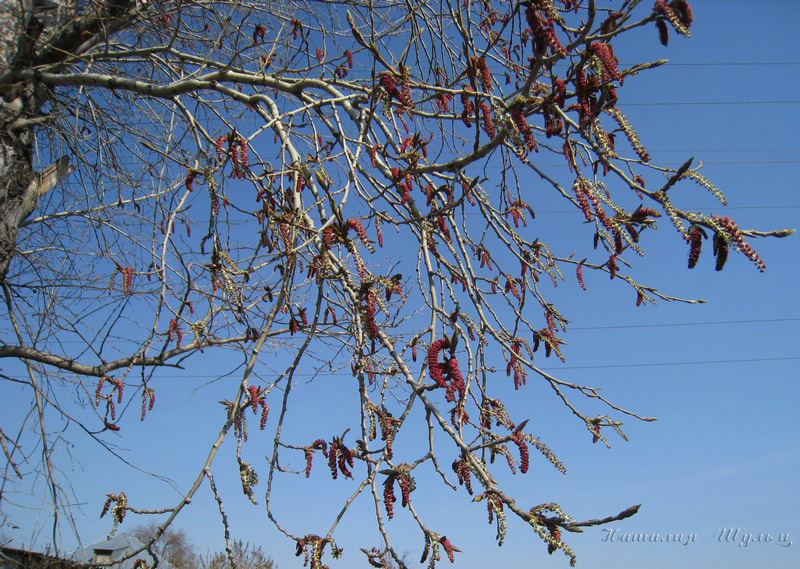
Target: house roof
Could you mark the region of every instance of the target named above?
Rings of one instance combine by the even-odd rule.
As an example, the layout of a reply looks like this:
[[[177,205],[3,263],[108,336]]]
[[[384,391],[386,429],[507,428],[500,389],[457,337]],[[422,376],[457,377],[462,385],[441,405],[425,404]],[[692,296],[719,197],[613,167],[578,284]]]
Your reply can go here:
[[[56,558],[46,554],[8,547],[0,547],[0,569],[18,569],[22,567],[37,567],[53,569],[64,569],[76,567],[74,562]]]
[[[118,534],[111,538],[85,547],[77,550],[68,556],[70,559],[81,562],[93,562],[95,551],[100,550],[111,551],[111,560],[116,561],[128,555],[135,550],[141,549],[144,545],[141,541],[134,537],[126,534]],[[113,569],[133,569],[134,564],[137,559],[143,559],[150,567],[154,563],[154,559],[147,551],[143,551],[134,557],[113,565]],[[158,566],[159,569],[176,569],[168,561],[161,559]]]

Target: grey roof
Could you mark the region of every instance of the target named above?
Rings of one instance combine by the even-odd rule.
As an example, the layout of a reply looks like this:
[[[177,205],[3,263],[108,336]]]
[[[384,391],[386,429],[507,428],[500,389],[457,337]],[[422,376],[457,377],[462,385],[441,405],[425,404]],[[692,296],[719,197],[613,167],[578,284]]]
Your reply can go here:
[[[69,559],[81,562],[92,562],[94,559],[94,554],[95,550],[109,550],[112,552],[111,557],[112,561],[118,560],[143,547],[143,543],[134,537],[126,534],[119,534],[111,538],[85,547],[77,550],[68,556]],[[134,564],[137,559],[143,559],[149,566],[153,566],[154,560],[146,550],[139,554],[121,563],[117,563],[111,566],[114,569],[133,569]],[[176,569],[168,561],[161,559],[157,569]]]
[[[22,567],[47,567],[51,569],[69,569],[77,566],[75,562],[56,558],[46,554],[42,553],[7,547],[0,547],[0,569],[19,569]]]

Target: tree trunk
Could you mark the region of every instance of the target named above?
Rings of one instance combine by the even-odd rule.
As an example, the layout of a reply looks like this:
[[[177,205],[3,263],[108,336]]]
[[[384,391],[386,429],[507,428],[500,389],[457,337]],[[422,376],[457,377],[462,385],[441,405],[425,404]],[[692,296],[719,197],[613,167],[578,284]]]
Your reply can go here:
[[[33,168],[34,119],[38,116],[46,97],[46,89],[28,82],[3,82],[0,86],[0,283],[5,280],[9,264],[14,256],[19,224],[35,210],[38,199],[44,192],[35,178]],[[40,1],[35,4],[30,0],[5,2],[0,9],[0,76],[9,76],[17,70],[30,66],[36,57],[37,47],[42,44],[37,41],[46,29],[50,33],[57,27],[58,14],[64,11],[56,4],[44,6]]]
[[[41,104],[31,84],[0,85],[0,282],[5,280],[9,264],[14,255],[19,223],[32,212],[36,204],[36,184],[31,184],[33,177],[32,152],[34,135],[32,126],[24,126],[24,119],[37,116]],[[25,64],[25,60],[30,58],[35,43],[30,34],[41,30],[42,24],[31,15],[32,1],[26,0],[20,2],[6,2],[0,9],[0,74],[4,75]]]
[[[20,72],[27,70],[58,72],[91,48],[103,42],[104,38],[123,27],[132,20],[134,6],[131,0],[110,2],[88,15],[76,15],[77,3],[73,0],[14,0],[0,3],[0,282],[5,281],[10,262],[14,258],[19,226],[34,210],[41,196],[72,171],[68,158],[62,158],[35,176],[33,152],[36,128],[46,123],[47,118],[41,116],[41,108],[52,97],[51,88],[43,83],[20,80]]]

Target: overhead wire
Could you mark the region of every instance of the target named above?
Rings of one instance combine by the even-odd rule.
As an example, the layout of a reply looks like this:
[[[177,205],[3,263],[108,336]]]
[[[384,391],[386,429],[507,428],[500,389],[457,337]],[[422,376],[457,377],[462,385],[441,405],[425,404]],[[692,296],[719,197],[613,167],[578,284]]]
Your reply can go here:
[[[737,324],[768,323],[783,322],[800,321],[800,317],[792,317],[788,318],[761,319],[743,320],[713,321],[688,322],[670,323],[648,324],[617,325],[595,326],[569,327],[569,331],[582,330],[598,330],[617,329],[640,328],[667,327],[699,326],[704,325],[720,325]]]
[[[743,363],[756,363],[788,361],[800,360],[800,355],[796,356],[786,356],[757,358],[725,359],[709,360],[635,363],[625,364],[594,364],[590,365],[539,367],[542,371],[556,371],[590,369],[630,368],[637,367],[653,367],[722,364]],[[174,379],[187,377],[196,378],[220,378],[231,374],[197,374],[188,372],[184,375],[158,375],[159,378],[170,378]],[[332,372],[325,372],[325,377],[352,377],[352,373]]]
[[[575,366],[541,367],[542,371],[555,370],[598,369],[613,368],[650,367],[676,366],[718,364],[742,363],[761,362],[767,362],[800,360],[800,356],[787,356],[783,357],[757,358],[730,359],[691,361],[663,362],[654,362],[623,364],[616,364]]]

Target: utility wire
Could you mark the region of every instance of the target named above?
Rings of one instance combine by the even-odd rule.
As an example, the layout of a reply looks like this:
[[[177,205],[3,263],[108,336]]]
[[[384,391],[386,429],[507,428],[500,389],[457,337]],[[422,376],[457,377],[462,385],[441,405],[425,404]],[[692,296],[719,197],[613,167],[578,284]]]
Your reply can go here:
[[[621,102],[621,106],[685,106],[708,105],[743,105],[766,104],[793,104],[800,103],[800,100],[753,100],[749,101],[674,101],[662,102],[658,101],[640,102]]]
[[[711,321],[652,324],[642,324],[620,325],[568,327],[568,332],[579,330],[595,330],[618,329],[641,328],[668,327],[715,325],[748,324],[755,323],[768,323],[785,322],[800,321],[800,317],[791,317],[789,318],[757,319],[747,320]],[[78,340],[63,340],[62,344],[73,343],[84,343]]]
[[[680,62],[666,61],[668,62],[658,67],[660,69],[677,66],[686,67],[692,66],[703,67],[711,67],[718,66],[722,67],[751,66],[789,66],[800,65],[800,62],[781,62],[777,61],[767,62]],[[631,67],[642,62],[622,62],[618,64],[622,67]],[[567,67],[569,64],[562,62],[556,62],[555,67]]]
[[[674,366],[739,363],[760,362],[781,361],[800,360],[800,356],[788,356],[786,357],[762,358],[738,359],[708,360],[700,361],[661,362],[651,363],[621,364],[596,365],[578,366],[566,366],[541,368],[543,371],[548,370],[554,370],[559,371],[564,370],[587,369],[622,368],[641,367],[653,367]]]
[[[786,361],[800,360],[800,356],[788,356],[784,357],[735,359],[665,362],[653,362],[626,364],[604,364],[580,366],[571,366],[539,367],[543,371],[556,371],[586,369],[627,368],[640,367],[655,367],[696,365],[719,364]],[[158,374],[157,378],[219,378],[228,376],[233,374],[222,373],[218,374],[196,374],[188,371],[183,375],[166,375]],[[324,372],[325,377],[352,377],[352,373],[330,372]],[[380,376],[380,371],[375,373]]]
[[[800,62],[668,62],[662,67],[675,66],[767,66],[790,65],[800,65]]]
[[[800,318],[795,317],[793,318],[761,319],[747,320],[713,321],[691,322],[673,323],[651,324],[618,325],[600,326],[572,327],[567,328],[569,332],[577,330],[595,330],[616,329],[639,328],[668,327],[696,326],[707,325],[749,324],[752,323],[768,323],[781,322],[800,321]]]

